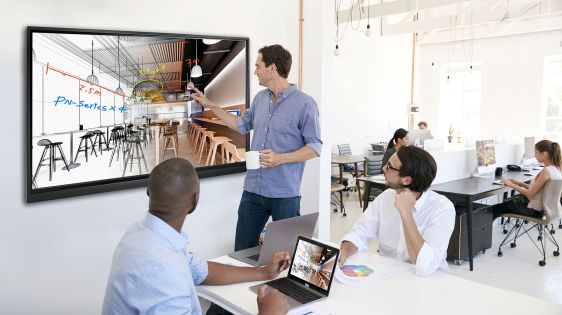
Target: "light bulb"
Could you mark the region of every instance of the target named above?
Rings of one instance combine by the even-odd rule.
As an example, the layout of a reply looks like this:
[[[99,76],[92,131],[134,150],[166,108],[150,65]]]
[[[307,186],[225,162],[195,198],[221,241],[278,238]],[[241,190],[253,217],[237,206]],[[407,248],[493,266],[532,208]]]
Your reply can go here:
[[[334,52],[335,56],[339,56],[340,54],[339,46],[336,44],[336,47]]]
[[[371,34],[370,24],[368,24],[366,29],[365,32],[365,36],[369,37]]]

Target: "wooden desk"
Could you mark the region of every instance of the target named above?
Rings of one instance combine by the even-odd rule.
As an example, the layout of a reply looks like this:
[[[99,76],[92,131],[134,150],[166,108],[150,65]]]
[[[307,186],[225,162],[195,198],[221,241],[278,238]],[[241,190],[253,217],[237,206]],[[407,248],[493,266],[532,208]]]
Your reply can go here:
[[[497,288],[474,282],[443,272],[437,272],[429,277],[419,277],[414,274],[413,265],[383,257],[373,254],[375,268],[379,266],[378,270],[388,270],[390,266],[407,269],[406,273],[386,281],[376,279],[365,284],[361,287],[352,287],[346,286],[334,279],[332,283],[329,298],[315,303],[334,314],[412,314],[423,315],[427,314],[436,315],[472,315],[476,313],[522,315],[532,313],[546,315],[562,313],[562,306],[555,303],[512,291]],[[215,303],[235,314],[257,314],[257,295],[250,291],[249,287],[261,282],[248,282],[221,286],[200,285],[196,287],[198,296]],[[249,266],[225,255],[212,261],[240,266]],[[307,306],[290,312],[290,314],[302,314],[306,312]],[[286,275],[286,270],[281,276]]]
[[[219,119],[201,118],[193,118],[191,119],[203,122],[215,124],[219,125],[226,126],[226,125],[223,121]]]
[[[363,175],[366,176],[366,162],[363,156],[359,156],[349,155],[341,156],[337,154],[331,154],[331,164],[338,164],[339,166],[340,183],[343,184],[343,169],[345,164],[355,164],[355,177],[359,179],[358,166],[358,162],[363,162]],[[363,204],[361,195],[360,182],[356,180],[359,197],[360,206],[364,205]]]

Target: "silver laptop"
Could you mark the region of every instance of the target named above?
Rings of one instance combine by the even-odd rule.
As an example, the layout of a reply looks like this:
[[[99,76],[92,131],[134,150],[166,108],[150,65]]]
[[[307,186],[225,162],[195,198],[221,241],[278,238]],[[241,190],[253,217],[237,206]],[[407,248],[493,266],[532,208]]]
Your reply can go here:
[[[292,261],[289,269],[287,277],[277,279],[261,284],[250,287],[253,292],[257,293],[259,287],[265,285],[278,290],[286,296],[292,309],[293,308],[324,299],[328,297],[339,253],[339,249],[299,235],[295,248]]]
[[[314,231],[318,218],[319,212],[309,214],[271,222],[267,227],[265,238],[263,245],[230,253],[227,255],[233,258],[249,264],[253,266],[259,266],[267,264],[275,252],[284,250],[289,252],[293,248],[298,236],[301,235],[311,237]]]

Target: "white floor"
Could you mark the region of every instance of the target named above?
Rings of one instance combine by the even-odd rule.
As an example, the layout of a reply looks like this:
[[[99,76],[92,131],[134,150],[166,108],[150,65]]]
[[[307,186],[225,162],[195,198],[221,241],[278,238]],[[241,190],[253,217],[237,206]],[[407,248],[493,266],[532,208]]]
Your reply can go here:
[[[470,272],[468,262],[465,262],[458,266],[450,262],[450,273],[457,276],[487,285],[519,292],[543,299],[562,304],[562,257],[554,257],[552,253],[555,249],[553,245],[547,242],[547,250],[546,265],[541,268],[538,264],[541,256],[529,238],[525,236],[518,241],[516,248],[502,247],[503,257],[497,257],[498,246],[505,236],[497,220],[494,224],[492,248],[488,250],[483,254],[479,254],[474,260],[474,271]],[[357,219],[362,213],[356,192],[350,192],[349,196],[344,196],[344,203],[346,208],[347,216],[343,217],[341,213],[331,213],[331,241],[339,242],[345,233],[349,231]],[[555,237],[560,244],[562,240],[562,230],[558,229],[558,224],[555,225],[556,232]],[[369,248],[371,252],[376,253],[378,243],[376,239]],[[498,303],[509,303],[509,301],[498,301]],[[532,234],[535,239],[537,234]]]

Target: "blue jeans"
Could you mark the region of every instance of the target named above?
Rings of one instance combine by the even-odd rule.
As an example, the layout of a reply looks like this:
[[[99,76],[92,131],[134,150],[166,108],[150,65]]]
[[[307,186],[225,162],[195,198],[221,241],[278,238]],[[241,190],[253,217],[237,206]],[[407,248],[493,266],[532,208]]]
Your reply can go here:
[[[240,203],[238,211],[238,218],[236,230],[235,245],[235,251],[241,250],[257,246],[258,244],[259,236],[270,216],[275,221],[297,216],[300,216],[300,196],[288,198],[272,198],[264,197],[244,190]]]

